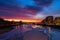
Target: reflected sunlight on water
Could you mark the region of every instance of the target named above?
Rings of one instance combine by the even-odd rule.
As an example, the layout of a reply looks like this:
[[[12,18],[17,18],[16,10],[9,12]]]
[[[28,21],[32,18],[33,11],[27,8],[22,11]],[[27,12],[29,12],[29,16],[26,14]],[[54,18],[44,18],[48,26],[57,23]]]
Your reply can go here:
[[[23,39],[22,35],[23,37],[25,32],[34,31],[31,33],[34,34],[33,32],[42,32],[48,36],[49,36],[49,40],[57,40],[58,39],[59,40],[60,38],[59,39],[60,33],[60,31],[50,27],[45,27],[38,25],[28,24],[24,24],[22,25],[14,26],[14,29],[13,30],[6,33],[0,35],[0,40],[5,40],[10,39],[8,40],[13,40],[13,38],[17,40],[21,40],[21,36]],[[55,37],[55,35],[56,35],[56,36]]]

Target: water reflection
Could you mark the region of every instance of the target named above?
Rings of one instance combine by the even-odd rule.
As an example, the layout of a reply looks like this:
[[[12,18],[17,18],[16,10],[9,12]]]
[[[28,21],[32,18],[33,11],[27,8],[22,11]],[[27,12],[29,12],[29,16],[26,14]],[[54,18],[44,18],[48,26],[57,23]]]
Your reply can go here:
[[[60,40],[60,31],[50,27],[45,27],[38,25],[28,24],[24,24],[22,25],[14,26],[14,29],[13,30],[3,34],[0,34],[0,40],[22,40],[22,35],[24,35],[24,33],[28,31],[32,31],[32,30],[41,32],[41,31],[49,36],[49,40]]]

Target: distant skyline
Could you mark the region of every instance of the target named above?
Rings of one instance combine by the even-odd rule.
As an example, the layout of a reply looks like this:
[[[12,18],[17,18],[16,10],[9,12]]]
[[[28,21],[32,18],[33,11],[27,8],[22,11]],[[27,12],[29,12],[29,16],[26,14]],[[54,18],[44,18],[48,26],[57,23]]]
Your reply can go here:
[[[41,20],[45,18],[47,16],[51,16],[49,15],[54,16],[59,16],[60,18],[60,0],[0,0],[0,17],[7,19],[18,19],[31,20]]]

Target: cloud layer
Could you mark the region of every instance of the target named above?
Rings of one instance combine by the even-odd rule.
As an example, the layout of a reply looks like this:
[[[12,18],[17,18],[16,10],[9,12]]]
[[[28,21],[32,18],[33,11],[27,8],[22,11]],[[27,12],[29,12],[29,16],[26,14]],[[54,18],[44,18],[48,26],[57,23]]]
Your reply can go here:
[[[39,19],[45,16],[51,15],[56,16],[59,16],[60,14],[60,4],[59,6],[60,2],[59,0],[0,0],[0,17],[8,18],[12,18],[25,19]],[[55,14],[56,14],[57,15],[55,15]]]

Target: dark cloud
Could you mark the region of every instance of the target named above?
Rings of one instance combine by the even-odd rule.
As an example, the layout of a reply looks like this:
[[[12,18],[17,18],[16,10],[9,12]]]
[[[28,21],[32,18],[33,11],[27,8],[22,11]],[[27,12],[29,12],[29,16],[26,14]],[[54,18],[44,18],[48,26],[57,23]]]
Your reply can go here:
[[[13,15],[13,14],[1,11],[0,10],[0,15],[3,16],[12,17]]]
[[[42,10],[42,7],[38,6],[27,6],[27,9],[37,11],[37,12]]]
[[[43,6],[50,5],[51,4],[53,0],[33,0],[39,5],[45,5]]]
[[[33,10],[39,12],[37,11],[42,11],[44,6],[50,6],[48,5],[52,4],[53,0],[33,0],[35,1],[35,5],[33,6],[27,6],[25,7],[31,10]]]

